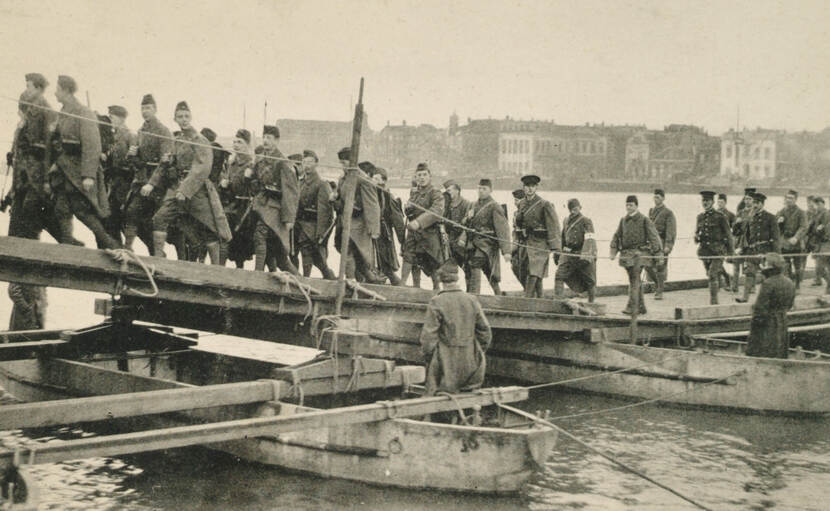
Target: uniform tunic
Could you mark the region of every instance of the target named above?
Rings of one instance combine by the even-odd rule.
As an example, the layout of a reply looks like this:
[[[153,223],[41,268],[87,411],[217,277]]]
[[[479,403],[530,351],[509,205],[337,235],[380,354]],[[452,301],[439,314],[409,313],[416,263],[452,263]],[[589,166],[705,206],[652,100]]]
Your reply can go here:
[[[611,241],[612,256],[620,253],[619,265],[627,268],[637,266],[645,267],[653,265],[654,258],[645,256],[651,256],[661,253],[662,249],[661,241],[656,229],[651,221],[641,213],[637,212],[633,215],[627,215],[621,219],[617,229]]]
[[[563,251],[579,255],[569,255],[561,254],[556,274],[556,280],[560,280],[567,284],[574,291],[581,293],[593,288],[596,284],[596,269],[595,262],[596,250],[594,244],[586,243],[586,239],[593,238],[594,228],[591,220],[581,214],[571,214],[564,220],[562,235]],[[578,256],[589,256],[586,258]]]
[[[447,223],[445,227],[448,238],[451,253],[455,261],[459,266],[463,266],[467,258],[467,253],[466,242],[464,247],[459,246],[458,241],[465,230],[451,223]],[[447,195],[444,195],[445,199],[445,208],[444,216],[456,223],[463,224],[468,214],[472,208],[473,204],[459,195],[455,201],[447,201]]]
[[[746,354],[749,356],[779,358],[787,358],[789,347],[788,326],[787,313],[793,306],[795,294],[795,284],[778,270],[769,273],[765,272],[767,278],[763,281],[756,301],[752,307],[752,317]]]
[[[127,154],[130,146],[134,140],[133,136],[125,126],[121,126],[115,129],[113,143],[109,150],[107,157],[107,181],[109,185],[109,201],[111,212],[115,213],[123,207],[132,184],[134,171]]]
[[[376,266],[376,259],[374,245],[374,238],[380,234],[380,209],[375,185],[362,169],[351,170],[357,173],[357,177],[350,228],[350,240],[362,259],[371,266]],[[345,204],[345,194],[344,190],[345,176],[339,179],[337,189],[339,195],[333,207],[342,215]],[[340,252],[342,237],[342,223],[338,222],[335,238],[335,248]]]
[[[413,192],[405,209],[405,213],[409,222],[417,221],[420,228],[416,231],[408,230],[403,251],[405,260],[417,263],[427,275],[431,275],[444,261],[443,249],[438,224],[440,217],[444,212],[445,200],[443,194],[429,183],[428,185]]]
[[[526,249],[523,245],[525,244],[525,237],[519,229],[517,223],[518,215],[514,214],[512,223],[513,239],[512,255],[511,260],[511,269],[514,275],[524,288],[527,279],[526,262]],[[521,208],[522,200],[517,203],[517,211]]]
[[[295,223],[299,200],[299,184],[293,166],[284,160],[281,152],[276,148],[264,151],[257,158],[251,183],[251,188],[254,192],[252,211],[256,213],[261,221],[277,236],[286,252],[291,248],[291,234],[286,224]]]
[[[393,197],[390,191],[378,189],[378,198],[381,215],[381,234],[377,241],[378,257],[379,255],[378,266],[381,273],[386,274],[397,271],[400,267],[395,246],[395,235],[402,246],[406,239],[405,226],[405,220],[400,199]]]
[[[315,170],[308,170],[300,183],[298,204],[297,221],[298,246],[307,247],[318,251],[323,259],[327,259],[327,251],[328,237],[331,231],[329,228],[334,220],[334,216],[332,204],[329,200],[331,188],[327,181],[323,180]]]
[[[223,200],[224,210],[233,236],[228,247],[228,258],[233,261],[242,262],[251,259],[254,253],[253,236],[257,216],[248,209],[251,204],[252,193],[250,189],[250,182],[244,175],[247,168],[253,169],[253,160],[250,154],[242,153],[236,153],[231,157],[225,171],[225,177],[228,181],[228,185],[221,194]]]
[[[780,252],[780,233],[777,221],[774,215],[765,210],[758,210],[750,219],[746,229],[746,254],[764,254],[770,252]]]
[[[734,241],[727,217],[722,213],[711,208],[697,215],[697,221],[695,231],[695,240],[699,245],[697,253],[700,257],[715,256],[724,256],[734,254]],[[717,281],[724,259],[702,259],[705,268],[710,281]]]
[[[550,252],[561,248],[561,234],[558,219],[553,207],[550,203],[537,195],[523,199],[516,214],[516,226],[525,238],[525,244],[528,248],[524,250],[522,255],[525,262],[527,276],[542,278],[548,276],[549,258]]]
[[[804,249],[804,242],[808,225],[806,213],[796,205],[783,207],[776,215],[776,218],[779,228],[781,240],[781,252],[785,254],[790,253],[801,253]],[[796,244],[790,244],[790,239],[796,237]]]
[[[485,373],[485,353],[492,339],[490,326],[477,299],[473,296],[456,289],[441,291],[430,299],[420,337],[420,343],[427,362],[426,389],[428,395],[433,395],[437,392],[448,392],[452,393],[479,388],[483,384]]]
[[[512,245],[508,221],[503,208],[491,197],[477,200],[472,207],[472,215],[466,225],[475,232],[468,232],[466,248],[468,261],[472,268],[481,268],[491,282],[500,282],[500,265],[499,250],[503,254],[511,253]]]
[[[138,168],[134,177],[134,187],[136,190],[148,182],[149,178],[158,166],[162,156],[173,152],[173,137],[171,133],[157,118],[154,117],[145,121],[137,133],[138,146],[137,151],[138,158],[143,165],[142,168]]]
[[[674,213],[664,205],[658,207],[654,207],[649,210],[649,219],[653,222],[662,242],[664,254],[668,254],[672,251],[676,238],[676,219]]]

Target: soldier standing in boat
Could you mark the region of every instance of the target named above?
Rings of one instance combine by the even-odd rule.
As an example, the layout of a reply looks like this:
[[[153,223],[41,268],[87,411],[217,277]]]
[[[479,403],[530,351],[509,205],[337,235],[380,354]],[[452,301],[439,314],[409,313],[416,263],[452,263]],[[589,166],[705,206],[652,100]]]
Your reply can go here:
[[[263,152],[257,157],[253,168],[245,170],[245,175],[250,181],[249,185],[254,194],[252,201],[252,212],[258,215],[254,235],[255,271],[264,271],[268,259],[275,259],[278,268],[298,276],[298,270],[290,260],[294,225],[298,209],[299,187],[295,171],[292,164],[288,162],[278,148],[280,134],[277,126],[267,125],[263,127]]]
[[[134,171],[129,156],[129,150],[134,142],[133,136],[125,124],[128,113],[125,107],[118,105],[112,105],[107,108],[113,132],[113,143],[106,152],[105,169],[105,177],[109,190],[108,196],[110,215],[107,219],[106,224],[107,229],[113,238],[120,241],[124,224],[124,207],[132,182]]]
[[[805,249],[805,238],[808,227],[806,212],[796,205],[798,192],[790,189],[785,196],[785,206],[776,215],[781,237],[781,251],[786,262],[786,270],[790,279],[794,281],[796,290],[800,288],[806,256],[801,255]],[[800,254],[798,255],[787,255],[789,254]]]
[[[476,297],[463,292],[458,286],[458,268],[451,260],[436,272],[445,288],[430,299],[420,337],[420,343],[427,362],[426,375],[426,395],[434,395],[439,392],[454,393],[473,390],[482,386],[485,374],[485,353],[492,339],[491,328]]]
[[[818,278],[826,280],[826,287],[825,294],[830,294],[830,255],[825,255],[830,253],[830,212],[825,207],[825,199],[817,195],[813,200],[815,209],[814,216],[811,226],[811,237],[812,249],[816,262],[816,274]]]
[[[737,253],[744,250],[747,246],[746,237],[747,228],[752,214],[754,210],[754,202],[752,197],[756,190],[755,188],[749,187],[744,189],[744,196],[736,210],[736,218],[732,226],[732,231],[735,238]],[[745,266],[745,262],[741,257],[734,259],[734,270],[731,285],[733,293],[738,293],[741,271]]]
[[[446,256],[443,243],[438,225],[444,210],[444,204],[445,200],[443,194],[431,184],[431,172],[426,163],[418,163],[415,176],[418,186],[404,209],[408,221],[405,245],[403,249],[404,257],[404,274],[408,273],[406,261],[414,261],[426,275],[430,276],[433,282],[433,289],[440,289],[440,284],[437,273]]]
[[[564,284],[577,293],[588,293],[589,304],[595,301],[596,271],[596,246],[594,238],[594,228],[591,219],[581,214],[581,205],[575,197],[567,202],[567,207],[570,213],[563,223],[562,240],[562,255],[554,254],[554,260],[558,259],[558,265],[555,276],[554,290],[557,297],[564,296]]]
[[[414,253],[408,253],[406,250],[406,243],[405,240],[401,248],[402,263],[401,272],[401,285],[405,285],[411,272],[412,278],[412,286],[416,288],[420,288],[420,284],[421,270],[417,263]],[[409,196],[410,200],[418,191],[418,182],[414,179],[412,179],[410,187],[410,192]]]
[[[674,213],[664,204],[665,198],[665,192],[661,189],[655,189],[653,198],[655,206],[649,210],[649,218],[655,226],[661,239],[663,250],[665,257],[660,260],[658,265],[656,261],[654,265],[645,268],[650,280],[655,283],[655,289],[654,300],[662,300],[663,296],[664,285],[667,278],[668,257],[672,250],[676,239],[676,219]]]
[[[788,358],[789,342],[787,312],[793,307],[795,295],[795,285],[783,272],[787,264],[783,256],[778,253],[768,253],[765,257],[765,264],[762,270],[765,278],[761,286],[756,300],[752,307],[752,315],[746,353],[749,357]]]
[[[406,235],[405,220],[400,199],[393,196],[387,186],[388,175],[385,169],[376,166],[371,177],[377,185],[378,200],[381,213],[381,232],[376,242],[377,246],[378,266],[380,273],[388,278],[391,285],[401,286],[401,280],[396,273],[399,268],[397,252],[395,245],[395,235],[402,247],[404,243]]]
[[[329,183],[321,178],[316,169],[318,162],[318,157],[314,151],[306,149],[303,153],[301,166],[302,178],[300,182],[299,199],[295,232],[296,245],[302,255],[304,277],[309,275],[311,263],[318,268],[323,278],[331,280],[337,279],[334,273],[327,265],[327,244],[334,220],[334,213],[329,197],[331,190]],[[309,271],[305,272],[307,260],[309,264]]]
[[[524,291],[527,278],[526,269],[523,269],[523,263],[525,259],[525,255],[526,249],[524,248],[525,238],[519,230],[516,222],[518,215],[514,214],[512,225],[513,243],[511,259],[511,269],[514,275],[522,286]],[[517,212],[520,208],[521,201],[525,198],[524,190],[520,188],[513,191],[514,205]]]
[[[727,195],[724,193],[719,193],[717,200],[717,211],[726,217],[730,230],[730,237],[732,234],[732,229],[736,219],[736,215],[727,209]],[[729,274],[723,266],[720,271],[720,276],[723,280],[723,284],[727,290],[731,290],[731,280]],[[724,260],[733,264],[737,264],[735,259],[728,259]]]
[[[472,231],[461,233],[459,241],[464,242],[465,258],[469,267],[470,278],[467,282],[467,292],[480,295],[481,289],[481,278],[482,272],[486,276],[495,295],[501,295],[500,285],[501,267],[499,256],[499,251],[509,265],[512,257],[512,246],[510,234],[510,229],[504,207],[496,202],[492,197],[492,184],[491,179],[480,179],[478,190],[479,199],[471,208],[464,223]]]
[[[557,216],[553,207],[549,202],[539,197],[536,190],[541,178],[535,175],[526,175],[521,178],[525,195],[520,207],[516,214],[516,225],[525,240],[526,249],[522,255],[522,273],[526,272],[527,278],[525,285],[525,296],[541,298],[543,294],[542,280],[548,276],[550,255],[551,251],[559,251],[561,246],[561,233]]]
[[[59,76],[55,93],[57,100],[63,105],[56,129],[56,150],[58,155],[49,172],[49,185],[55,197],[56,210],[65,217],[73,214],[93,232],[98,248],[116,249],[122,246],[107,231],[103,223],[110,213],[101,163],[101,139],[96,115],[76,99],[74,94],[77,90],[77,85],[74,79],[68,76]],[[60,243],[72,243],[72,233],[66,229],[61,236]]]
[[[146,246],[150,254],[154,253],[152,233],[152,219],[160,203],[160,192],[151,193],[146,196],[139,192],[159,166],[163,155],[173,153],[173,138],[171,133],[156,117],[157,107],[154,97],[150,94],[145,94],[141,102],[141,112],[144,122],[137,134],[137,142],[130,147],[129,156],[134,158],[134,173],[131,188],[125,200],[124,226],[125,248],[132,250],[135,238],[139,237]]]
[[[458,242],[465,230],[456,224],[463,224],[472,210],[472,203],[461,196],[461,188],[455,180],[448,180],[443,183],[445,206],[443,216],[451,221],[444,224],[450,256],[463,271],[465,276],[465,280],[468,284],[467,291],[471,292],[469,287],[470,277],[470,268],[467,259],[466,235],[460,243]]]
[[[645,314],[647,310],[644,302],[641,281],[643,267],[649,266],[664,257],[660,238],[654,225],[649,219],[638,211],[638,200],[636,196],[630,194],[626,199],[626,215],[621,219],[617,229],[611,241],[610,252],[610,259],[614,260],[619,252],[620,256],[619,265],[625,268],[629,282],[629,292],[628,303],[622,314]]]
[[[709,281],[710,305],[718,305],[719,282],[725,256],[734,255],[734,243],[727,217],[713,208],[715,191],[701,191],[703,209],[705,211],[697,216],[697,220],[694,239],[699,246],[698,255],[702,260]]]
[[[780,231],[775,216],[764,209],[766,197],[762,192],[754,192],[753,197],[753,212],[746,228],[746,247],[740,254],[750,256],[755,254],[759,257],[744,258],[745,270],[745,281],[743,297],[736,298],[736,302],[743,303],[748,301],[749,295],[753,292],[756,279],[763,276],[760,273],[761,255],[770,252],[780,252]]]
[[[254,164],[250,145],[251,139],[251,133],[245,129],[238,129],[232,143],[233,153],[229,158],[227,167],[220,181],[220,193],[226,217],[233,236],[227,246],[227,251],[222,253],[222,265],[228,259],[232,260],[237,268],[243,268],[245,262],[253,258],[254,252],[254,231],[256,227],[256,214],[251,214],[252,206],[252,193],[249,180],[245,178],[246,170],[250,169],[252,174]]]
[[[172,155],[168,154],[162,157],[163,166],[158,166],[146,185],[141,188],[141,194],[147,198],[156,187],[165,191],[163,202],[153,218],[153,234],[154,256],[164,257],[164,247],[170,226],[178,227],[193,246],[205,245],[213,265],[221,264],[220,241],[230,241],[232,236],[217,192],[209,177],[212,159],[212,153],[205,138],[199,134],[191,124],[191,111],[186,101],[180,101],[176,106],[174,118],[181,130],[177,133]]]

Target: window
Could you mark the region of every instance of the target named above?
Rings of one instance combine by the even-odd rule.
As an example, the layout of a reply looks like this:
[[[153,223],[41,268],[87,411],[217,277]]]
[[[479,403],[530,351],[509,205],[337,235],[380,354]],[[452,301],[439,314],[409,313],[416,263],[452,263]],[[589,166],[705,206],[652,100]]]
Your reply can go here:
[[[756,147],[754,150],[754,157],[755,159],[759,159],[760,157],[760,148]]]
[[[591,154],[594,154],[595,152],[595,144],[596,143],[592,142],[590,144],[589,150]]]
[[[743,155],[744,157],[748,157],[749,155],[749,147],[745,145],[743,148]]]
[[[771,170],[769,165],[765,165],[764,169],[765,171],[765,175],[769,177],[773,177],[772,176]]]
[[[764,159],[769,160],[771,159],[771,149],[768,147],[767,146],[764,150]]]
[[[764,176],[760,174],[760,167],[759,165],[755,165],[755,174],[761,177],[763,177]]]
[[[604,146],[603,142],[598,142],[597,145],[597,151],[602,154],[604,153]]]
[[[726,145],[725,148],[725,157],[727,158],[731,158],[732,156],[732,146],[730,145]]]

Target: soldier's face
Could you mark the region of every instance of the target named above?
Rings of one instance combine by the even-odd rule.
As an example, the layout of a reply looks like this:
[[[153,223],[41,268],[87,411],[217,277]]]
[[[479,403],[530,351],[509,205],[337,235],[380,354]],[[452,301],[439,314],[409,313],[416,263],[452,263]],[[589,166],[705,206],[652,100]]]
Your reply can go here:
[[[702,203],[704,210],[706,210],[710,209],[713,205],[713,201],[710,199],[704,198],[703,200],[702,198]]]
[[[787,206],[791,206],[795,205],[796,201],[796,197],[788,194],[785,198],[785,203]]]
[[[174,121],[178,124],[180,128],[185,129],[189,128],[191,124],[191,111],[181,109],[175,112]]]
[[[445,189],[445,193],[449,195],[452,200],[454,200],[460,195],[460,191],[454,186],[450,186]]]
[[[627,202],[625,206],[627,214],[632,214],[637,211],[638,207],[639,206],[635,203],[631,202]]]
[[[272,149],[276,147],[278,139],[272,134],[268,134],[264,135],[263,140],[263,145],[264,145],[266,149]]]
[[[430,172],[426,170],[422,170],[420,171],[416,171],[415,175],[415,179],[419,187],[427,186],[430,182]]]
[[[720,209],[724,209],[726,206],[726,200],[722,199],[718,199],[717,204],[718,208]]]
[[[526,197],[530,197],[534,195],[536,191],[537,185],[525,184],[523,187]]]
[[[307,171],[316,169],[317,163],[316,159],[310,156],[306,157],[303,157],[302,164],[304,171]]]
[[[577,215],[581,213],[581,206],[575,206],[571,208],[570,209],[570,213],[573,215]]]
[[[380,174],[373,174],[372,177],[373,182],[382,188],[384,188],[385,182]]]
[[[121,117],[117,115],[110,114],[110,116],[111,124],[116,128],[123,126],[125,121],[124,118]]]
[[[662,205],[664,201],[664,198],[660,195],[654,195],[653,199],[655,206],[659,206],[658,207]]]
[[[248,152],[247,151],[247,145],[243,139],[236,137],[233,141],[233,150],[238,153]]]
[[[26,91],[29,95],[33,95],[37,94],[40,90],[32,81],[27,80],[26,83]]]
[[[56,100],[62,104],[64,104],[68,98],[68,97],[72,95],[65,91],[62,87],[58,86],[55,89],[55,94]]]
[[[141,105],[141,115],[144,120],[149,120],[155,118],[156,114],[156,105],[152,104]]]
[[[481,199],[485,199],[491,196],[491,190],[489,186],[480,186],[482,185],[478,186],[478,197]]]

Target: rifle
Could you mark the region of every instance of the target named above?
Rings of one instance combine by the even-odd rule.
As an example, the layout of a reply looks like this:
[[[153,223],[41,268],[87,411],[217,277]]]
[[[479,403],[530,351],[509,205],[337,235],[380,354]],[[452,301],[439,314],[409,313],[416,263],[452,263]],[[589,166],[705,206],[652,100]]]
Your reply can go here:
[[[234,233],[237,233],[242,226],[249,215],[252,209],[253,203],[253,197],[243,197],[237,196],[236,199],[242,200],[246,200],[249,202],[247,207],[240,219],[238,223],[234,229]]]
[[[439,223],[439,230],[442,249],[442,253],[445,261],[450,259],[451,255],[449,238],[448,237],[445,227],[443,223]]]

